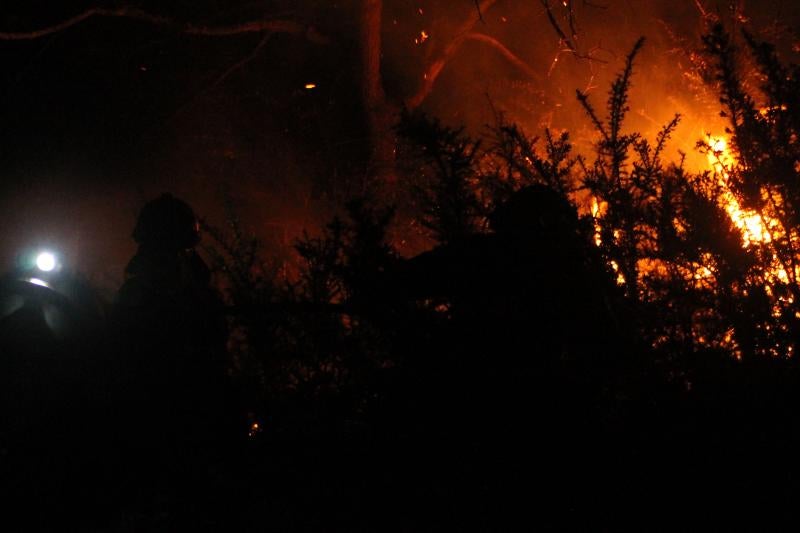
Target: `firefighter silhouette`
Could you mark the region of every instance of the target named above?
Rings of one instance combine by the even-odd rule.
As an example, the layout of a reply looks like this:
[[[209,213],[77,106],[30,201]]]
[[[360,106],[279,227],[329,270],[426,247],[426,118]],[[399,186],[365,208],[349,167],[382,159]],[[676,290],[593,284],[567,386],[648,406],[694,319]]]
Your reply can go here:
[[[592,431],[585,425],[563,428],[564,421],[591,420],[592,407],[606,401],[617,389],[617,369],[624,365],[625,354],[634,353],[625,326],[629,321],[621,295],[593,243],[591,221],[580,218],[574,206],[562,194],[543,186],[529,186],[514,193],[489,216],[490,232],[475,234],[460,242],[444,244],[404,262],[396,276],[409,298],[445,316],[443,324],[426,344],[433,355],[414,363],[428,375],[439,376],[429,384],[429,394],[436,399],[439,390],[456,390],[464,428],[472,418],[484,421],[487,435],[505,435],[508,441],[529,442],[511,430],[519,426],[517,421],[534,418],[567,440],[571,434],[578,442]]]
[[[434,298],[446,302],[452,315],[466,334],[466,345],[473,347],[487,342],[482,351],[498,351],[498,342],[506,343],[505,348],[515,353],[535,351],[558,357],[576,358],[594,351],[614,333],[616,318],[609,303],[616,298],[616,292],[591,241],[591,228],[585,228],[575,209],[563,195],[543,185],[533,185],[519,190],[493,211],[489,217],[491,232],[475,234],[460,242],[437,247],[406,262],[401,272],[402,282],[416,299]]]
[[[126,267],[124,283],[119,291],[115,313],[125,368],[122,372],[126,435],[133,462],[140,485],[158,481],[146,478],[162,477],[160,483],[174,488],[187,485],[187,472],[195,470],[219,449],[220,432],[228,404],[225,358],[226,329],[221,300],[210,284],[210,270],[194,248],[200,241],[198,221],[191,207],[168,193],[143,206],[132,235],[139,248]]]
[[[470,441],[480,457],[515,457],[514,467],[553,482],[560,480],[560,457],[580,457],[583,445],[600,435],[597,406],[616,405],[618,368],[624,354],[631,351],[621,324],[625,325],[621,295],[594,245],[592,221],[580,218],[576,209],[563,194],[540,184],[518,190],[489,215],[489,231],[471,235],[459,242],[446,243],[402,263],[395,278],[410,299],[443,319],[432,335],[421,339],[425,347],[404,364],[414,366],[416,394],[424,399],[413,416],[414,423],[433,428],[452,439],[450,450]],[[481,485],[507,501],[515,495],[506,491],[505,484],[487,474]]]
[[[137,252],[127,265],[125,272],[125,281],[119,292],[117,306],[120,315],[147,337],[143,341],[156,341],[173,352],[161,358],[165,360],[191,356],[194,361],[184,361],[191,368],[209,362],[203,358],[216,356],[224,346],[225,339],[220,300],[216,292],[210,285],[211,277],[209,269],[195,249],[200,240],[198,220],[190,206],[169,194],[165,194],[143,206],[132,235],[139,246]]]

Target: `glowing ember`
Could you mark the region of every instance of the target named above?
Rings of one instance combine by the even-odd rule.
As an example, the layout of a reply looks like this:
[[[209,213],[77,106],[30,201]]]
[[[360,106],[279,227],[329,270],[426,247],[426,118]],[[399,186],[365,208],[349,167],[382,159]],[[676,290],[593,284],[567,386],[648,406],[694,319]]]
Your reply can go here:
[[[253,438],[256,436],[262,431],[262,427],[260,426],[259,422],[255,421],[253,422],[252,422],[248,430],[248,437]]]
[[[306,88],[304,89],[310,90],[316,88],[316,84],[312,83],[307,83],[304,87]]]
[[[616,261],[612,260],[610,263],[613,270],[613,271],[617,274],[616,283],[620,286],[624,285],[626,281],[624,276],[619,270],[619,266]]]
[[[422,30],[419,35],[419,36],[414,39],[416,45],[417,44],[418,45],[423,43],[427,41],[430,37],[428,33],[424,30]]]
[[[759,109],[759,113],[764,117],[768,117],[771,115],[780,111],[787,111],[788,107],[785,105],[766,107]]]

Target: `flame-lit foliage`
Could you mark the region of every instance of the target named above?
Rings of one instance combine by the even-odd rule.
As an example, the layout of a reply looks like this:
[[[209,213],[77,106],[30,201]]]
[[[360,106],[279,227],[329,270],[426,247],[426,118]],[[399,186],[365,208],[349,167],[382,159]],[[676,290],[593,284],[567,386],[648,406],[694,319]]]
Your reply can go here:
[[[314,304],[325,304],[342,301],[344,288],[341,279],[337,275],[343,267],[344,227],[342,221],[336,218],[325,227],[321,236],[313,237],[305,233],[302,239],[297,242],[295,247],[303,262],[298,287],[300,298]]]
[[[665,154],[668,143],[681,118],[678,114],[650,141],[638,132],[626,132],[624,126],[635,59],[644,42],[638,40],[610,91],[603,119],[582,92],[577,97],[599,135],[594,157],[574,157],[567,133],[545,132],[543,154],[538,150],[539,139],[527,137],[517,125],[506,123],[499,114],[485,144],[419,115],[406,117],[400,132],[417,149],[410,165],[416,185],[422,223],[440,244],[454,243],[468,235],[486,231],[485,216],[525,185],[542,184],[575,202],[594,205],[583,216],[609,270],[639,312],[641,332],[651,345],[674,357],[712,349],[738,357],[757,355],[792,356],[797,319],[798,231],[798,168],[795,69],[781,66],[772,48],[745,35],[760,73],[764,103],[759,107],[736,71],[738,59],[728,36],[718,26],[705,40],[708,54],[715,59],[724,117],[730,118],[732,157],[707,141],[697,145],[715,162],[708,171],[693,173],[685,168],[683,158],[673,163]],[[757,234],[749,234],[744,224],[759,225]]]
[[[210,237],[203,247],[210,260],[210,266],[227,304],[234,311],[228,315],[229,338],[227,347],[230,357],[230,372],[243,394],[243,401],[250,410],[263,403],[270,376],[279,365],[274,359],[262,357],[259,348],[275,346],[280,338],[283,322],[273,307],[281,298],[277,269],[269,265],[261,255],[261,243],[255,236],[246,234],[230,200],[226,197],[227,227],[223,229],[201,222],[202,229]]]
[[[730,123],[731,158],[722,158],[721,147],[706,143],[700,147],[722,163],[700,173],[687,170],[683,158],[670,162],[668,143],[681,118],[677,115],[651,140],[624,128],[638,42],[611,88],[603,118],[582,93],[578,99],[597,131],[594,155],[575,155],[567,132],[532,137],[500,115],[481,140],[420,114],[406,115],[398,130],[403,141],[400,157],[416,203],[409,209],[437,245],[430,262],[472,258],[479,263],[475,269],[468,265],[425,279],[426,283],[459,283],[480,270],[502,279],[477,280],[473,296],[462,282],[457,296],[492,304],[477,308],[477,317],[508,298],[513,280],[521,281],[528,294],[536,294],[538,284],[547,282],[548,310],[530,311],[522,302],[518,319],[503,315],[503,325],[474,322],[462,336],[491,349],[492,339],[479,340],[481,327],[515,328],[534,315],[557,324],[551,331],[570,329],[553,317],[588,315],[569,312],[570,305],[608,314],[597,332],[619,328],[622,333],[601,350],[623,338],[643,337],[651,361],[669,362],[669,377],[699,371],[698,360],[713,361],[713,355],[749,359],[766,356],[790,357],[795,349],[797,236],[797,151],[794,70],[780,66],[771,48],[747,38],[762,73],[764,105],[760,108],[736,73],[732,46],[720,29],[707,38],[709,54],[716,57],[723,104]],[[450,289],[433,287],[430,298],[419,299],[400,274],[405,263],[388,239],[395,211],[364,200],[349,203],[344,218],[336,218],[317,235],[305,235],[297,244],[300,272],[291,283],[256,266],[253,244],[233,226],[233,239],[215,235],[222,251],[216,264],[230,280],[232,302],[247,337],[246,349],[259,361],[274,402],[290,396],[315,402],[321,416],[331,416],[334,404],[345,413],[365,413],[382,393],[373,380],[385,369],[398,367],[443,378],[457,369],[450,353],[441,353],[441,361],[415,360],[419,346],[426,345],[430,358],[436,342],[459,333],[459,301],[436,299]],[[529,250],[521,243],[526,231],[501,234],[488,220],[521,191],[540,188],[558,196],[571,223],[563,235],[552,230]],[[741,224],[732,218],[729,199],[760,216],[770,237],[746,239]],[[527,252],[497,260],[507,271],[500,272],[487,252],[507,253],[511,245]],[[641,353],[634,343],[620,342],[619,357]],[[628,361],[613,371],[630,375],[642,370]],[[534,224],[543,213],[520,213],[524,223]],[[520,272],[531,265],[539,277],[527,279]],[[587,281],[568,283],[587,272],[598,274]],[[551,349],[558,352],[571,343],[554,340]],[[557,272],[570,271],[544,280],[541,272]],[[566,247],[565,233],[576,241]]]
[[[582,93],[578,100],[596,129],[595,152],[576,156],[566,132],[532,137],[500,115],[481,140],[422,115],[408,115],[399,129],[403,142],[400,160],[416,204],[401,207],[404,217],[410,212],[435,243],[433,250],[404,260],[390,244],[394,210],[363,200],[349,203],[345,216],[296,242],[300,273],[289,283],[273,274],[260,289],[252,244],[233,226],[233,240],[217,236],[223,252],[217,264],[231,280],[233,300],[249,301],[247,286],[264,296],[254,305],[237,306],[253,358],[266,363],[269,400],[263,435],[294,434],[292,443],[336,444],[340,434],[360,424],[370,442],[380,441],[381,470],[402,479],[410,464],[393,465],[418,444],[417,457],[428,457],[438,442],[448,458],[469,444],[476,451],[452,459],[484,465],[490,456],[535,457],[537,477],[545,463],[557,465],[546,483],[564,478],[563,468],[589,453],[588,465],[605,464],[610,453],[626,458],[599,479],[622,480],[647,497],[662,481],[628,477],[626,459],[635,453],[657,465],[673,457],[677,480],[692,488],[698,471],[707,472],[702,445],[723,454],[720,471],[728,472],[744,451],[773,449],[764,437],[792,432],[786,442],[798,442],[790,406],[796,403],[796,366],[788,359],[795,350],[798,179],[794,70],[781,67],[771,48],[746,38],[761,69],[763,86],[758,97],[740,80],[730,39],[718,29],[707,38],[708,52],[716,61],[723,106],[730,122],[728,151],[720,141],[699,144],[709,157],[709,170],[694,172],[666,155],[680,116],[670,120],[652,140],[624,128],[638,42],[611,88],[603,118]],[[746,221],[761,225],[765,231],[748,233]],[[536,426],[536,441],[526,440],[532,419]],[[436,470],[426,467],[411,485]],[[687,434],[699,445],[684,447]],[[470,471],[481,484],[492,480]],[[524,442],[511,454],[507,446]]]
[[[504,200],[519,187],[534,184],[541,184],[565,196],[572,192],[576,186],[574,168],[578,160],[572,154],[572,146],[569,140],[569,134],[565,131],[556,137],[551,130],[545,129],[544,155],[537,150],[539,138],[529,138],[519,125],[507,122],[502,114],[497,114],[495,125],[489,131],[492,142],[490,166],[494,179],[484,180],[487,186],[495,185],[496,189],[492,194],[495,203]]]
[[[288,276],[262,264],[260,242],[244,235],[235,213],[230,212],[228,232],[207,226],[206,231],[212,238],[207,250],[229,304],[231,335],[229,346],[233,361],[233,372],[241,387],[248,408],[258,412],[291,417],[307,411],[308,404],[320,409],[314,416],[335,420],[340,416],[330,398],[349,398],[350,402],[336,404],[350,414],[364,400],[361,388],[371,372],[385,364],[391,328],[386,328],[393,308],[383,297],[388,293],[381,289],[381,278],[396,260],[396,254],[386,242],[386,232],[394,210],[373,208],[366,200],[353,200],[347,206],[347,217],[334,219],[317,235],[305,234],[295,245],[299,260],[297,275]]]
[[[707,52],[714,61],[723,117],[728,118],[731,154],[723,154],[721,145],[705,141],[697,144],[714,162],[712,169],[698,174],[688,173],[681,163],[666,163],[662,158],[665,145],[679,121],[678,115],[659,132],[653,146],[638,133],[622,133],[634,60],[641,45],[640,40],[627,59],[625,68],[612,86],[607,105],[608,119],[602,121],[584,94],[577,95],[598,133],[597,156],[583,167],[582,182],[597,205],[594,211],[597,228],[597,242],[608,264],[612,265],[630,300],[641,306],[642,327],[653,346],[667,348],[672,354],[686,354],[696,350],[720,349],[737,357],[759,355],[790,357],[795,349],[798,313],[798,216],[800,156],[797,149],[796,67],[782,67],[772,47],[744,34],[759,70],[761,88],[758,96],[749,90],[738,69],[738,52],[728,34],[718,25],[704,40]]]
[[[411,190],[420,224],[438,244],[456,243],[471,235],[486,232],[488,228],[487,216],[523,187],[539,184],[572,201],[571,195],[578,186],[575,170],[578,158],[573,155],[568,131],[555,136],[551,130],[545,130],[543,144],[539,137],[529,137],[518,124],[508,122],[503,114],[498,112],[494,124],[487,128],[485,138],[476,139],[465,134],[463,129],[454,129],[443,125],[436,119],[420,113],[405,113],[397,130],[405,142],[405,171],[411,178]]]
[[[750,33],[742,32],[747,51],[736,45],[733,38],[718,24],[704,39],[707,53],[714,59],[723,117],[728,120],[727,132],[730,136],[732,162],[721,171],[731,193],[740,205],[756,214],[760,221],[762,237],[749,245],[758,262],[752,273],[752,284],[766,291],[770,306],[769,318],[762,317],[758,326],[769,340],[758,351],[776,356],[791,356],[795,348],[798,333],[800,254],[800,147],[798,139],[800,120],[798,67],[781,65],[772,44],[758,42]],[[756,70],[757,89],[743,75],[738,57],[748,51]]]
[[[485,213],[476,193],[479,175],[479,164],[481,157],[481,142],[469,138],[462,129],[453,129],[442,125],[439,121],[417,113],[405,112],[397,130],[401,136],[410,140],[411,153],[409,160],[417,165],[410,170],[415,178],[415,195],[419,204],[420,224],[431,232],[432,237],[439,243],[451,243],[458,242],[479,230],[482,217]]]
[[[596,157],[590,162],[582,161],[582,182],[597,207],[593,209],[597,233],[596,242],[608,264],[612,266],[629,299],[640,307],[643,332],[653,346],[665,348],[674,353],[692,349],[695,339],[702,339],[701,344],[719,345],[725,338],[726,327],[722,324],[711,326],[707,323],[710,317],[719,318],[714,300],[716,283],[712,279],[724,263],[717,245],[733,241],[728,250],[741,250],[741,240],[725,214],[714,200],[714,191],[707,189],[710,175],[688,176],[682,164],[669,164],[662,159],[664,148],[681,117],[676,117],[662,128],[652,145],[638,133],[624,133],[623,128],[635,58],[643,43],[640,39],[627,58],[624,70],[612,85],[607,104],[607,120],[601,119],[585,95],[578,92],[578,98],[598,132]]]

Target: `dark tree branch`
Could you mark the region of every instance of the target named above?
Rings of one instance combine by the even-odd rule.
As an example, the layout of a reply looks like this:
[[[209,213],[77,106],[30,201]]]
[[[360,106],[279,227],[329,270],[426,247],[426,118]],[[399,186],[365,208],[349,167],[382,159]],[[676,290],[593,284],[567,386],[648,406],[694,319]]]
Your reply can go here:
[[[226,70],[208,89],[212,89],[218,86],[226,80],[232,74],[243,67],[257,57],[258,54],[271,38],[273,34],[271,33],[266,33],[252,51],[245,57]]]
[[[575,16],[572,3],[567,0],[565,0],[564,3],[566,10],[567,8],[568,21],[572,38],[577,41],[578,39],[578,34]]]
[[[474,0],[474,2],[478,15],[478,17],[479,21],[485,24],[485,22],[483,18],[480,4],[479,0]]]
[[[173,115],[170,120],[174,119],[191,107],[199,100],[205,96],[208,92],[212,91],[221,84],[234,73],[255,59],[264,46],[268,43],[273,34],[267,32],[252,51],[246,56],[231,66],[210,85],[205,89],[201,91],[189,102],[179,108]]]
[[[552,27],[556,32],[560,40],[570,51],[575,52],[576,48],[569,37],[565,33],[556,19],[548,0],[540,0],[545,10],[546,15]]]
[[[481,42],[488,45],[497,51],[513,65],[527,76],[533,79],[540,79],[541,77],[536,71],[516,55],[497,39],[482,33],[470,33],[465,36],[466,39]]]
[[[560,45],[564,48],[560,49],[551,64],[548,74],[554,69],[558,61],[559,56],[564,52],[570,53],[576,58],[593,62],[605,63],[606,61],[594,57],[591,50],[587,53],[581,53],[575,43],[577,39],[577,26],[572,5],[568,0],[564,0],[563,4],[567,11],[568,24],[572,37],[568,36],[557,20],[548,0],[539,0],[544,8],[547,19],[559,38]],[[593,5],[590,7],[603,7]]]
[[[413,110],[420,105],[431,92],[436,81],[444,67],[466,41],[471,40],[481,42],[493,48],[497,51],[513,65],[527,76],[533,79],[540,79],[539,74],[497,39],[486,34],[480,33],[468,33],[455,40],[449,48],[449,53],[434,61],[425,72],[423,85],[417,93],[406,101],[406,107]]]
[[[708,14],[706,10],[700,1],[701,0],[694,0],[695,5],[703,18],[707,18]]]
[[[188,23],[179,23],[170,18],[159,15],[155,15],[133,7],[120,7],[118,8],[91,8],[73,17],[51,26],[30,31],[10,32],[0,32],[0,40],[15,41],[36,39],[63,31],[79,24],[93,17],[126,18],[148,23],[154,25],[173,28],[180,32],[192,35],[215,37],[264,32],[293,34],[305,36],[308,40],[317,44],[326,44],[330,41],[314,27],[294,20],[265,18],[227,26],[207,26]]]
[[[421,88],[413,96],[406,100],[405,104],[409,109],[413,109],[419,106],[427,97],[431,92],[437,78],[446,64],[458,51],[471,34],[471,30],[480,19],[476,19],[470,18],[461,25],[455,33],[456,37],[447,45],[441,55],[427,66],[423,75],[423,83]],[[496,0],[480,0],[477,4],[478,13],[484,13],[498,1]]]

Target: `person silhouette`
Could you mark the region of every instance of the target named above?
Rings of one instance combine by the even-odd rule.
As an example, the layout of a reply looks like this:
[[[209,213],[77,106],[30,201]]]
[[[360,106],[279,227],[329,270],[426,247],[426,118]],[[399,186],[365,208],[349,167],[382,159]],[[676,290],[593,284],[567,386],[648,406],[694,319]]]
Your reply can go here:
[[[564,195],[543,185],[530,185],[516,192],[495,208],[488,218],[490,232],[474,234],[462,241],[439,246],[404,262],[398,277],[409,293],[417,299],[436,298],[446,302],[450,313],[458,325],[469,351],[486,352],[529,353],[534,345],[542,355],[574,360],[589,355],[597,359],[597,348],[607,342],[612,343],[617,321],[615,305],[616,290],[591,242],[592,230],[585,228],[575,209]]]
[[[404,363],[413,373],[418,407],[407,420],[436,434],[445,451],[437,461],[444,463],[453,451],[469,442],[472,450],[462,458],[475,482],[463,493],[477,504],[502,510],[503,516],[526,504],[508,502],[534,501],[531,493],[518,490],[501,472],[514,472],[514,479],[528,479],[540,485],[535,498],[548,513],[565,503],[549,494],[559,494],[565,480],[598,472],[605,446],[604,425],[617,410],[626,389],[617,383],[627,374],[625,358],[633,352],[623,298],[593,241],[592,220],[582,219],[566,195],[543,185],[531,185],[514,192],[488,215],[489,231],[473,234],[460,241],[443,244],[400,263],[392,278],[418,307],[434,312],[442,319]],[[596,450],[586,453],[586,442],[598,442]]]
[[[202,470],[217,460],[226,410],[229,406],[225,356],[227,336],[222,300],[212,287],[210,270],[195,249],[200,240],[199,225],[193,210],[186,202],[166,193],[142,207],[132,235],[139,248],[126,267],[125,280],[118,293],[115,315],[124,362],[122,395],[127,428],[125,436],[130,455],[139,458],[131,463],[136,480],[133,485],[147,486],[154,482],[173,499],[185,497],[180,492],[195,483]]]

